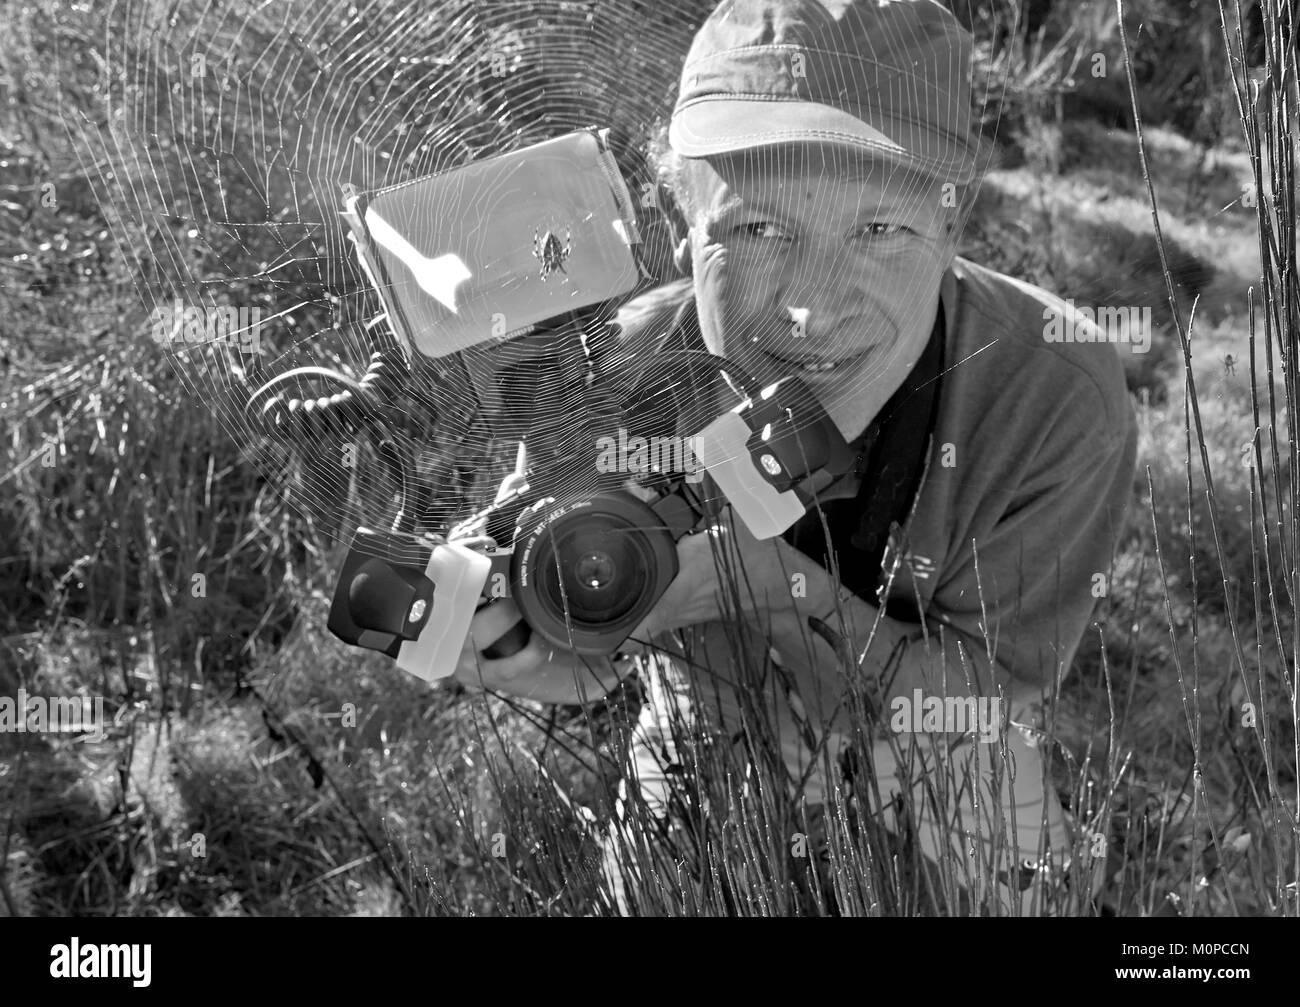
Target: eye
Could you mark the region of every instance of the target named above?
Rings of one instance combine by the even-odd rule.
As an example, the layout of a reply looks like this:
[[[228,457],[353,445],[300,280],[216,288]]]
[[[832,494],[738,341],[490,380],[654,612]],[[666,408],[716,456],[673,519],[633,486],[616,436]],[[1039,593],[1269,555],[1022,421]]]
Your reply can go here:
[[[770,221],[755,221],[738,225],[734,230],[742,236],[763,240],[788,240],[792,237],[790,233],[778,225]]]
[[[901,235],[914,233],[904,225],[879,222],[874,222],[863,227],[860,234],[869,237],[893,237]]]

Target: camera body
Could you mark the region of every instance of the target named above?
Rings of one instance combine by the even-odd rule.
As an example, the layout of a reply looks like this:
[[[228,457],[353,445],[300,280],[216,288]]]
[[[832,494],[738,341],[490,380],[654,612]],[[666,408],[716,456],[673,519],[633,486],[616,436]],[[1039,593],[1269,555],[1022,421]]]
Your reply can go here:
[[[542,494],[521,483],[451,531],[454,538],[441,544],[360,530],[342,570],[331,613],[330,630],[348,643],[385,651],[416,676],[432,681],[453,674],[476,608],[507,596],[517,604],[526,627],[553,647],[592,657],[613,655],[659,600],[679,573],[676,542],[728,502],[753,534],[762,540],[782,533],[805,512],[807,501],[800,484],[817,472],[843,473],[853,464],[849,448],[830,419],[796,378],[789,378],[717,417],[699,434],[707,475],[700,487],[679,479],[666,485],[657,496],[647,501],[626,490]],[[427,599],[430,615],[418,625],[401,622],[402,614]],[[499,657],[526,643],[528,634],[519,632],[509,648],[497,647]],[[380,576],[379,563],[392,566]]]
[[[546,497],[526,504],[527,489],[503,504],[519,511],[511,546],[501,549],[472,548],[461,543],[359,528],[343,564],[331,606],[328,629],[349,644],[386,653],[401,668],[429,682],[453,675],[476,610],[506,596],[518,604],[526,631],[516,632],[510,641],[496,641],[497,657],[522,648],[533,631],[553,646],[591,657],[615,653],[679,573],[675,544],[689,510],[664,496],[673,527],[650,505],[625,490],[561,499]]]

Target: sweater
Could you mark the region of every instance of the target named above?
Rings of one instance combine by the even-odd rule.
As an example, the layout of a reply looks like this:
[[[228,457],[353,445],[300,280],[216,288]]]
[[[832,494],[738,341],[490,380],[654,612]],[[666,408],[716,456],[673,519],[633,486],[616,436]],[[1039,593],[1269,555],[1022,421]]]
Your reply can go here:
[[[914,635],[910,623],[923,621],[931,631],[942,626],[972,653],[992,656],[994,669],[1022,684],[1047,688],[1071,663],[1098,599],[1109,592],[1113,553],[1132,491],[1138,427],[1117,349],[1088,318],[1048,291],[957,257],[941,281],[944,371],[926,466],[900,539],[893,542],[884,559],[895,571],[882,595],[861,596],[886,607],[885,636]],[[694,295],[689,281],[655,291],[620,312],[621,336],[609,362],[645,360],[646,339],[660,349],[682,339],[680,328],[664,327]],[[1063,322],[1075,334],[1072,342],[1049,339]],[[842,570],[853,554],[846,543],[835,543]]]

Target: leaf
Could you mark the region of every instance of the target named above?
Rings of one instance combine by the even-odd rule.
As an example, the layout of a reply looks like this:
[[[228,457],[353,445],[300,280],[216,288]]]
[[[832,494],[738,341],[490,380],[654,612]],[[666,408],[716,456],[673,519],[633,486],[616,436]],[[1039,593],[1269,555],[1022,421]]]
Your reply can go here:
[[[1244,855],[1251,847],[1253,840],[1252,835],[1241,826],[1237,826],[1228,830],[1224,835],[1222,841],[1222,846],[1237,855]]]

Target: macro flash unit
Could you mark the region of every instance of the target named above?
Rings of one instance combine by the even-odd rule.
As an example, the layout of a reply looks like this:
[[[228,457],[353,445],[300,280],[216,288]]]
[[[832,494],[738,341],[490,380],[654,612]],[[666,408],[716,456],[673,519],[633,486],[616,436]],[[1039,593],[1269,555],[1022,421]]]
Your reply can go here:
[[[362,527],[358,529],[342,568],[329,613],[328,629],[344,642],[383,653],[396,660],[397,666],[429,682],[453,675],[492,562],[486,555],[456,543],[441,543],[412,535],[378,531]]]
[[[608,130],[590,127],[523,148],[365,194],[349,187],[343,215],[363,269],[385,305],[391,328],[406,350],[437,358],[528,332],[533,325],[630,293],[643,277],[632,247],[641,243],[634,204],[608,143]]]
[[[841,476],[853,466],[854,455],[838,428],[801,379],[791,376],[767,387],[709,424],[697,437],[699,459],[742,521],[754,536],[761,541],[782,534],[806,512],[808,500],[796,487],[818,470]]]

